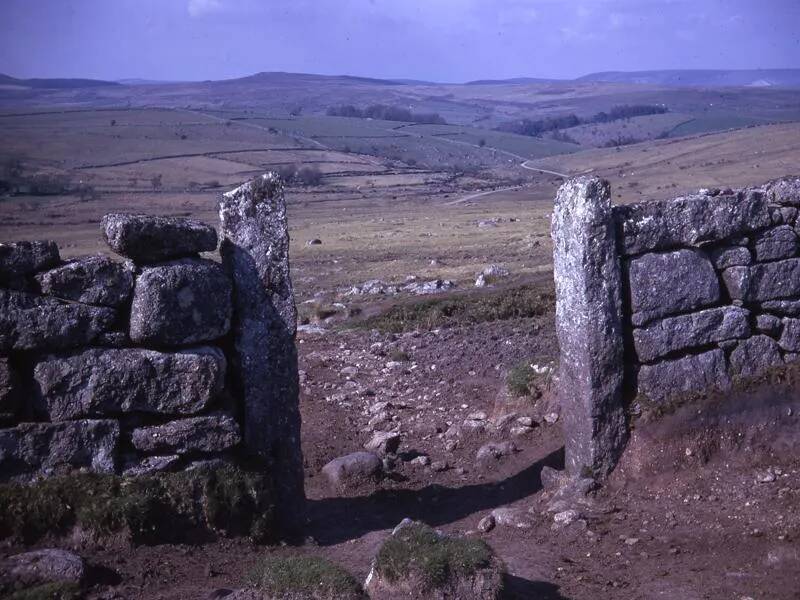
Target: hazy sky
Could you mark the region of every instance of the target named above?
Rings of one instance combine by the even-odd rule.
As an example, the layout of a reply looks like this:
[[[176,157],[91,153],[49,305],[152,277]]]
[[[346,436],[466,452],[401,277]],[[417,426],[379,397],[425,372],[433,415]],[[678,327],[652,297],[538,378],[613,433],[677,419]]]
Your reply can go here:
[[[196,80],[230,78],[262,71],[289,71],[454,81],[521,76],[546,77],[573,77],[595,71],[676,68],[747,68],[800,67],[800,0],[0,0],[0,72],[20,77],[86,77],[110,79],[129,78]]]

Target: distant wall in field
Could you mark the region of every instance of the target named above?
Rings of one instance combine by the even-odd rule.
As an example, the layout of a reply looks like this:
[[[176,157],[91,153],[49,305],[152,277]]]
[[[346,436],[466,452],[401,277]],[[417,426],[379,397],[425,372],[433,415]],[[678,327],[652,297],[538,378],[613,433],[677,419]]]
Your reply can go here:
[[[599,179],[580,178],[567,182],[558,192],[553,219],[554,261],[559,342],[561,347],[560,393],[565,413],[568,465],[572,470],[604,475],[614,467],[628,439],[627,406],[634,403],[653,407],[707,393],[728,391],[738,379],[748,379],[800,359],[800,225],[800,179],[773,181],[761,187],[741,190],[704,190],[694,195],[669,200],[611,207],[609,183]]]
[[[0,243],[0,428],[0,480],[27,480],[77,470],[135,475],[164,470],[179,470],[218,461],[261,458],[275,476],[276,484],[294,494],[292,510],[301,510],[302,470],[299,443],[294,299],[288,269],[288,235],[282,187],[279,179],[269,174],[224,195],[220,201],[221,245],[214,227],[189,219],[120,214],[107,215],[102,221],[102,236],[123,261],[97,255],[62,262],[56,243],[44,241]]]

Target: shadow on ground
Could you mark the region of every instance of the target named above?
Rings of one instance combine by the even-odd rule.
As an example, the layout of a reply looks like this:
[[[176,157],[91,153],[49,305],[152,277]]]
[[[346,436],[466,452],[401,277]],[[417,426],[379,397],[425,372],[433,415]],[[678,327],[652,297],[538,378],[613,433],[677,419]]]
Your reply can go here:
[[[557,585],[551,583],[538,581],[532,581],[512,575],[508,574],[505,577],[505,587],[503,595],[503,600],[570,600],[561,594]]]
[[[310,532],[320,545],[332,545],[360,537],[368,532],[394,528],[404,517],[420,520],[434,527],[454,522],[479,512],[493,509],[528,497],[542,489],[540,474],[544,465],[563,470],[564,462],[564,452],[562,448],[553,452],[512,476],[504,480],[453,488],[433,484],[419,490],[381,490],[367,496],[355,497],[329,498],[309,502]]]

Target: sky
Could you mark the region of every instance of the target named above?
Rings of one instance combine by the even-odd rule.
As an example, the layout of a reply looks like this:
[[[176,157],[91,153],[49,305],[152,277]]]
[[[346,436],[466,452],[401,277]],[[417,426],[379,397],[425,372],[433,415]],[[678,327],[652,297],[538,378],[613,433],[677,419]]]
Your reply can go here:
[[[571,78],[600,70],[800,68],[800,0],[0,0],[0,72],[18,77],[83,77],[105,79],[201,80],[233,78],[264,71],[280,71],[460,82],[478,79],[518,77]]]

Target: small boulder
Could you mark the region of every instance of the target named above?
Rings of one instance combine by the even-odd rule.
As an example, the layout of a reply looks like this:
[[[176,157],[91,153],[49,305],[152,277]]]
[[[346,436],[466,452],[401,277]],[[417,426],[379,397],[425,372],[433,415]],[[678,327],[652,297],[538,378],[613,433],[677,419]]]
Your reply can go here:
[[[484,445],[477,451],[476,458],[477,462],[485,462],[498,460],[501,458],[512,455],[519,450],[512,441],[505,441],[503,442],[491,442]]]
[[[369,451],[374,452],[382,457],[388,454],[396,454],[400,444],[401,440],[400,434],[396,432],[388,432],[376,431],[370,440],[365,444],[364,448]]]
[[[10,584],[28,589],[45,584],[60,583],[73,584],[79,587],[85,576],[86,568],[84,562],[77,554],[61,549],[41,549],[11,556],[2,563],[2,580],[6,585]]]
[[[375,482],[382,475],[383,465],[381,458],[375,453],[362,451],[353,453],[333,459],[322,468],[322,473],[328,481],[332,488],[343,491],[368,483]]]
[[[104,237],[110,247],[114,252],[142,263],[156,262],[176,258],[191,256],[201,252],[215,250],[217,246],[217,234],[214,228],[199,221],[185,218],[124,214],[109,214],[102,218],[101,226]]]
[[[493,510],[491,514],[494,518],[497,525],[502,526],[520,529],[527,529],[531,528],[532,524],[527,512],[521,509],[506,507],[502,507]]]
[[[502,596],[505,568],[490,546],[480,539],[445,536],[424,524],[406,519],[396,527],[392,534],[379,550],[364,585],[369,597],[374,600],[496,600]]]

